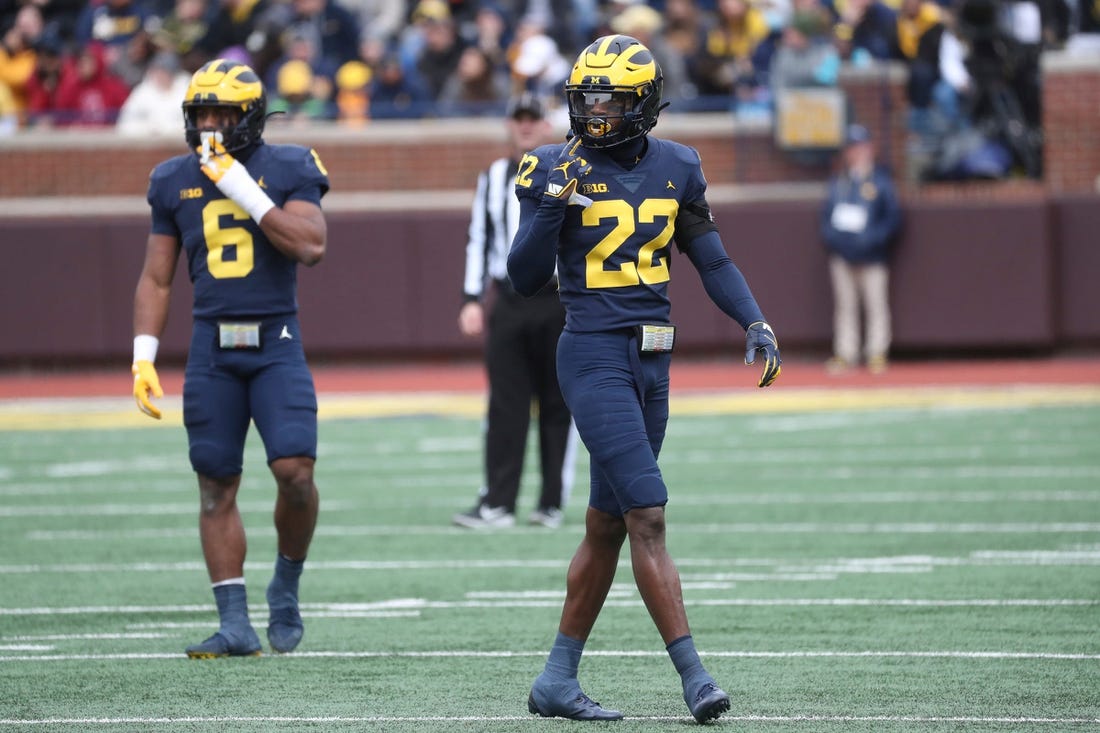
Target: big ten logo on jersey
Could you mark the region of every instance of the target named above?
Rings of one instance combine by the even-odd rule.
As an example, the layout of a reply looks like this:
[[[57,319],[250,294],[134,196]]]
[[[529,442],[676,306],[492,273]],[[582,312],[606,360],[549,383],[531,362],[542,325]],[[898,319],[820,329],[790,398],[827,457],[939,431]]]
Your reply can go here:
[[[203,194],[203,191],[201,187],[196,187],[194,188],[186,188],[180,190],[180,199],[184,200],[202,198]]]
[[[581,186],[581,192],[585,194],[602,193],[607,193],[609,189],[607,183],[586,183]]]

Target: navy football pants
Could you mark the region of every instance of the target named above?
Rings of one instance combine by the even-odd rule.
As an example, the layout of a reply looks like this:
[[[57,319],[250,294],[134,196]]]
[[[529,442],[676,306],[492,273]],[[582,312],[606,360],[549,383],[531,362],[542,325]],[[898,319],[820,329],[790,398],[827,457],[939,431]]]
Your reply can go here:
[[[266,321],[261,330],[261,349],[222,350],[218,345],[217,323],[195,320],[183,388],[184,422],[187,430],[191,465],[197,473],[213,478],[224,478],[241,474],[245,441],[250,421],[254,421],[265,447],[268,464],[279,458],[296,456],[317,457],[317,401],[312,377],[306,362],[297,318],[285,317]]]
[[[628,331],[577,333],[565,330],[559,341],[557,359],[558,376],[563,395],[572,413],[579,433],[591,456],[591,489],[589,506],[618,517],[635,508],[662,506],[667,503],[667,490],[657,464],[667,422],[670,354],[638,354],[636,338]]]

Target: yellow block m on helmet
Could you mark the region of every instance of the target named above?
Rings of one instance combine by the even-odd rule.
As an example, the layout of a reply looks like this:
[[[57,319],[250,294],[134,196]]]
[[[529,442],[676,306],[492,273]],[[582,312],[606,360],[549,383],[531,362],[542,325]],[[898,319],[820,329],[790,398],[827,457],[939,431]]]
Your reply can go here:
[[[200,131],[197,125],[197,109],[207,107],[220,107],[240,110],[240,118],[234,126],[221,130],[224,145],[227,151],[232,153],[260,141],[266,120],[266,95],[260,78],[250,67],[240,62],[223,59],[216,59],[207,63],[194,73],[182,104],[187,144],[193,151],[201,145]]]
[[[623,35],[609,35],[597,39],[581,52],[565,85],[572,133],[581,138],[584,145],[591,148],[605,148],[615,146],[644,135],[655,126],[660,109],[663,80],[660,68],[649,49],[635,38]]]

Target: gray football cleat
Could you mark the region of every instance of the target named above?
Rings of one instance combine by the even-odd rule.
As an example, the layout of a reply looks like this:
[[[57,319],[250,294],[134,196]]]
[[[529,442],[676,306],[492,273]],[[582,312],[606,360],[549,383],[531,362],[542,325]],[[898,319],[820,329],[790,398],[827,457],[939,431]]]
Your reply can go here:
[[[250,625],[245,629],[224,632],[220,630],[202,642],[187,647],[185,651],[188,657],[194,659],[209,659],[238,656],[260,656],[262,648],[258,637]]]
[[[707,682],[697,691],[693,701],[685,700],[695,720],[700,724],[704,724],[711,720],[716,719],[723,713],[730,709],[731,703],[729,695],[712,682]]]
[[[528,700],[528,711],[543,717],[559,717],[582,721],[611,721],[623,719],[623,714],[616,710],[606,709],[583,693],[578,686],[566,695],[554,694],[558,691],[548,686],[540,687],[537,680],[532,688]]]

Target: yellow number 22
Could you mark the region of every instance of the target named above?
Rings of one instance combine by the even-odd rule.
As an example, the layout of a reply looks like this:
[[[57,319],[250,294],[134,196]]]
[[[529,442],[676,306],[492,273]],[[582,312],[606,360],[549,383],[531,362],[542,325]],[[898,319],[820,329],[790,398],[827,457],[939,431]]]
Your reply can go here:
[[[596,201],[582,212],[582,222],[583,226],[598,226],[602,220],[615,219],[617,224],[597,245],[586,254],[586,284],[588,288],[612,288],[665,282],[670,279],[667,261],[657,262],[657,252],[667,246],[673,234],[678,206],[676,199],[645,199],[638,208],[636,221],[634,208],[624,199]],[[639,248],[636,262],[625,261],[616,269],[605,269],[605,262],[636,232],[636,223],[647,224],[654,223],[658,217],[665,217],[666,226],[652,239]]]

